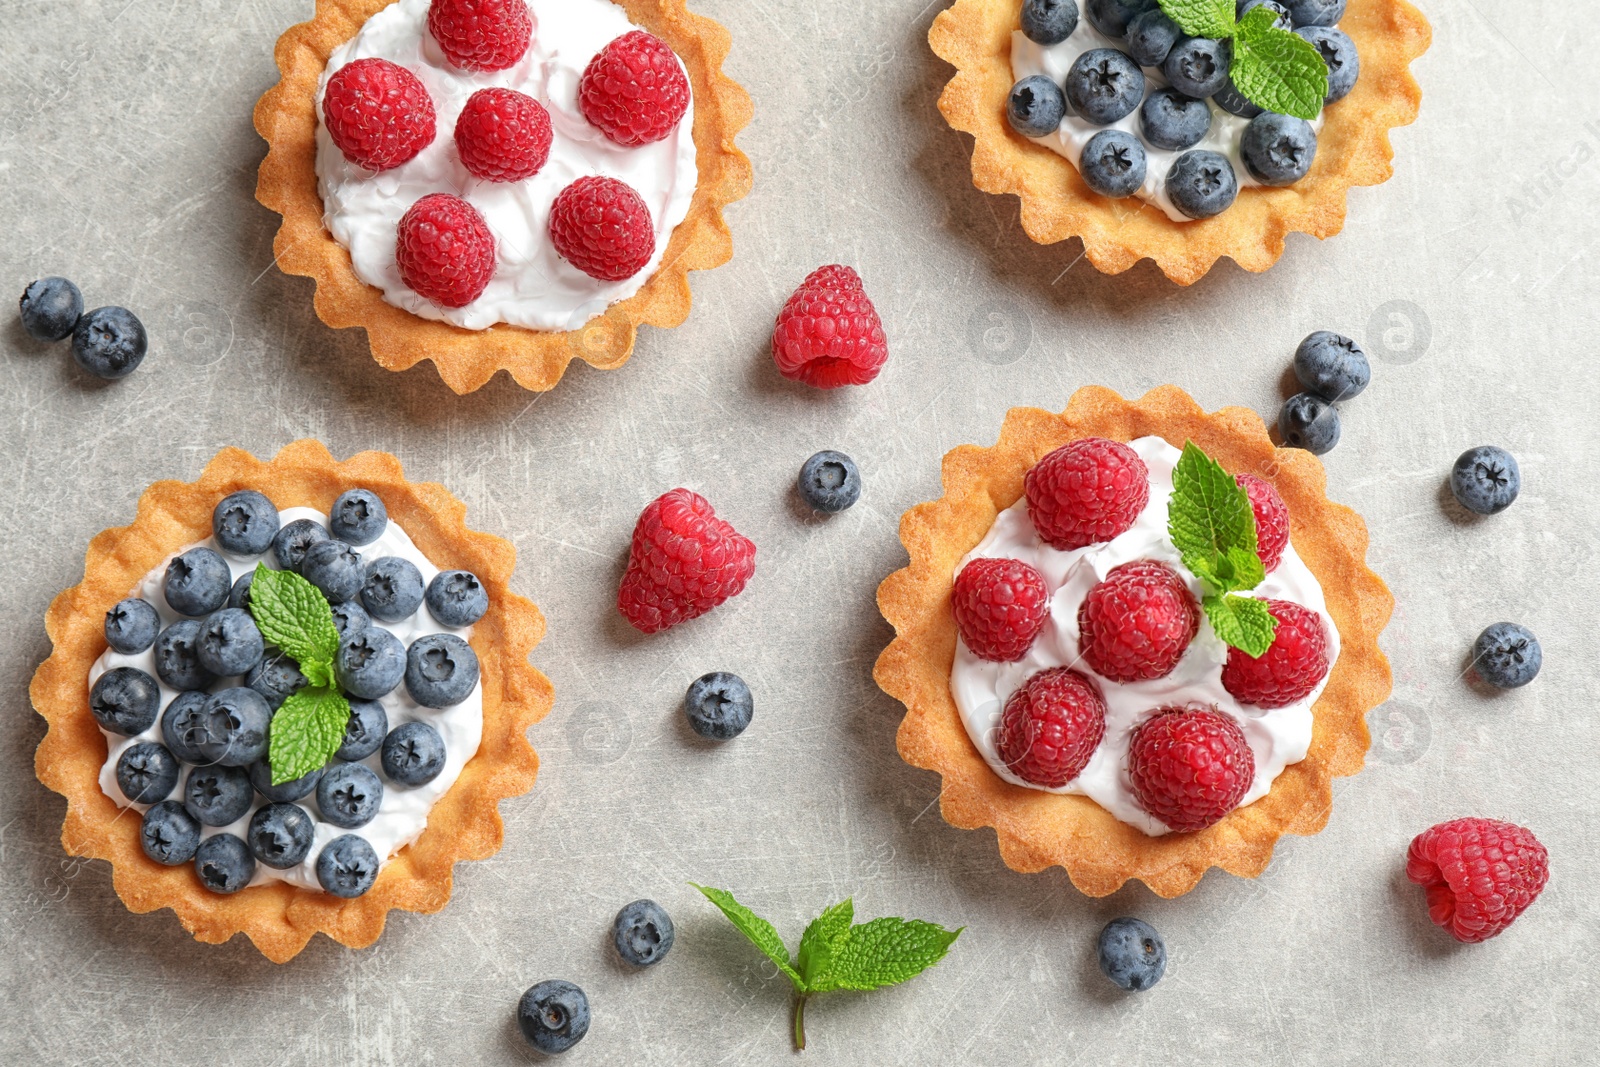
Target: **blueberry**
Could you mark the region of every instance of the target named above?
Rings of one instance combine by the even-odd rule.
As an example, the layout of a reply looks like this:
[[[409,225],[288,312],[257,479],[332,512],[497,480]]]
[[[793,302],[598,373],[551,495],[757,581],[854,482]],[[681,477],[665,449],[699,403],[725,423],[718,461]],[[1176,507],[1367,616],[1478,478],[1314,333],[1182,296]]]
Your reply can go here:
[[[1130,23],[1127,35],[1128,50],[1133,59],[1143,67],[1160,67],[1183,35],[1179,26],[1159,8],[1154,8],[1139,15]]]
[[[292,803],[272,803],[259,808],[250,819],[245,841],[256,860],[275,869],[282,870],[294,867],[301,863],[309,853],[315,837],[315,821],[305,809]]]
[[[207,723],[205,711],[210,696],[201,690],[179,693],[167,706],[161,717],[160,730],[163,742],[176,758],[186,763],[195,764],[207,762],[198,747],[206,738]]]
[[[352,762],[364,759],[377,751],[384,742],[388,730],[387,715],[381,703],[375,700],[350,700],[351,712],[342,743],[336,753],[339,759]]]
[[[1184,150],[1196,144],[1209,132],[1213,115],[1208,104],[1203,100],[1187,96],[1168,86],[1152,92],[1145,100],[1141,108],[1141,127],[1145,139],[1154,147],[1167,150]]]
[[[435,779],[445,766],[446,752],[444,743],[437,730],[427,722],[413,721],[397,726],[383,740],[381,761],[384,772],[390,779],[404,786],[416,787],[424,785]]]
[[[184,787],[184,807],[203,824],[210,826],[226,826],[239,820],[247,813],[251,805],[254,792],[247,772],[243,767],[197,766],[189,771]]]
[[[37,280],[28,285],[20,300],[21,319],[26,332],[36,340],[48,342],[61,341],[72,333],[84,309],[82,296],[75,284],[64,278],[52,276]]]
[[[271,546],[280,526],[278,511],[267,497],[253,490],[244,490],[232,494],[220,501],[214,509],[212,519],[213,534],[224,551],[239,556],[255,556],[264,554]]]
[[[356,601],[352,600],[330,606],[335,628],[341,639],[349,635],[357,633],[371,625],[371,619],[364,608]]]
[[[1133,195],[1143,186],[1146,173],[1146,154],[1142,142],[1132,135],[1120,130],[1104,130],[1093,136],[1085,146],[1080,158],[1080,173],[1086,185],[1094,192],[1110,198],[1120,198]]]
[[[319,883],[329,894],[346,899],[362,896],[372,887],[379,872],[380,861],[370,843],[358,835],[346,833],[329,842],[322,850],[316,862],[316,871]]]
[[[1075,0],[1024,0],[1021,13],[1021,28],[1028,39],[1040,45],[1051,46],[1066,40],[1075,30],[1079,21],[1079,9]]]
[[[322,592],[330,603],[339,603],[355,598],[361,592],[365,579],[365,568],[360,554],[345,542],[330,539],[313,545],[307,550],[301,564],[301,574]]]
[[[81,316],[75,323],[72,340],[72,355],[81,368],[97,377],[108,380],[120,379],[133,372],[145,358],[149,340],[141,321],[129,311],[119,307],[101,307]]]
[[[1013,130],[1026,137],[1043,137],[1056,132],[1065,114],[1066,100],[1061,87],[1045,75],[1034,75],[1017,82],[1013,87],[1007,101],[1007,118]]]
[[[297,665],[277,649],[269,647],[264,652],[262,660],[245,675],[244,684],[264,697],[272,710],[278,709],[290,695],[306,686],[308,682],[298,669]]]
[[[1323,27],[1333,27],[1343,18],[1348,0],[1281,0],[1287,8],[1293,23],[1296,27],[1316,26]]]
[[[90,691],[90,710],[97,723],[106,731],[133,737],[144,732],[155,722],[160,703],[160,691],[156,680],[142,670],[130,667],[118,667],[103,673]]]
[[[1240,92],[1229,77],[1220,89],[1212,93],[1211,100],[1221,109],[1236,116],[1248,119],[1252,119],[1263,113],[1264,109],[1255,104]]]
[[[160,630],[160,619],[157,610],[145,600],[135,597],[121,601],[106,613],[104,628],[107,643],[114,651],[127,655],[135,655],[149,649],[153,644]]]
[[[1231,41],[1225,39],[1189,38],[1175,44],[1163,65],[1163,71],[1171,86],[1186,96],[1202,99],[1210,97],[1226,84],[1232,55]]]
[[[520,999],[517,1010],[517,1022],[526,1041],[539,1051],[548,1054],[560,1054],[570,1049],[585,1037],[590,1025],[589,1001],[580,987],[562,980],[548,980],[529,988]]]
[[[176,866],[189,862],[193,857],[200,843],[200,825],[181,803],[174,801],[163,801],[148,809],[143,818],[141,828],[141,843],[144,853],[155,862],[168,866]]]
[[[160,679],[172,688],[180,691],[205,690],[217,679],[200,664],[198,655],[201,621],[197,619],[183,619],[164,629],[158,636],[154,648],[156,672]]]
[[[115,774],[119,788],[128,801],[139,804],[153,804],[163,801],[172,794],[177,785],[179,774],[179,762],[165,746],[154,742],[141,742],[126,749],[117,762]]]
[[[486,613],[489,604],[487,591],[475,574],[461,569],[440,572],[429,584],[425,598],[429,612],[440,625],[452,628],[461,628],[474,624]]]
[[[1274,14],[1274,27],[1286,30],[1292,29],[1293,25],[1290,14],[1286,6],[1279,0],[1237,0],[1236,7],[1236,17],[1241,22],[1247,13],[1256,7],[1265,7]]]
[[[1241,155],[1248,171],[1265,186],[1283,186],[1292,184],[1305,176],[1312,165],[1317,151],[1317,137],[1309,123],[1301,119],[1270,112],[1264,112],[1251,120],[1241,140]]]
[[[249,885],[255,874],[256,862],[244,840],[231,833],[219,833],[205,839],[199,845],[194,860],[195,869],[203,886],[211,892],[224,895],[235,893]]]
[[[361,602],[372,619],[387,622],[398,622],[410,618],[417,610],[424,598],[424,585],[420,571],[412,562],[398,556],[385,556],[366,563],[363,582],[359,593]]]
[[[1353,89],[1359,77],[1360,67],[1359,54],[1352,39],[1341,30],[1330,26],[1306,26],[1294,31],[1314,46],[1322,57],[1328,70],[1328,92],[1324,102],[1330,104],[1342,99]]]
[[[1163,977],[1166,964],[1166,950],[1163,940],[1153,927],[1139,919],[1125,917],[1114,919],[1103,928],[1098,939],[1098,962],[1103,974],[1121,989],[1137,992],[1150,988]]]
[[[384,533],[388,523],[386,507],[378,496],[367,489],[353,489],[343,493],[335,502],[329,516],[328,527],[333,537],[355,546],[364,546],[378,539]]]
[[[1341,435],[1339,415],[1333,405],[1314,393],[1302,392],[1285,401],[1279,419],[1280,434],[1286,446],[1304,449],[1319,456],[1331,451],[1338,443]]]
[[[1504,449],[1494,446],[1480,446],[1463,453],[1455,462],[1450,479],[1451,488],[1457,500],[1469,510],[1479,514],[1490,515],[1503,511],[1514,502],[1520,491],[1520,469],[1514,457]]]
[[[222,556],[209,548],[195,547],[172,559],[166,569],[163,585],[166,601],[172,609],[182,615],[193,617],[205,616],[225,606],[233,583],[231,571]]]
[[[379,777],[367,767],[354,763],[335,763],[326,768],[316,787],[317,804],[324,820],[340,828],[353,829],[365,825],[375,817],[382,802],[384,789]]]
[[[1534,680],[1542,667],[1542,649],[1536,636],[1526,628],[1509,622],[1499,622],[1487,627],[1476,640],[1473,650],[1473,666],[1481,679],[1498,688],[1507,689],[1524,686]]]
[[[288,803],[299,800],[312,793],[324,772],[324,768],[318,768],[298,778],[273,785],[269,759],[263,758],[251,764],[247,770],[252,785],[257,792],[270,803]]]
[[[476,655],[467,642],[452,634],[432,634],[417,639],[407,651],[404,676],[407,689],[413,700],[426,707],[443,708],[459,704],[471,694],[479,681],[479,663]]]
[[[369,627],[342,639],[335,660],[335,672],[340,685],[351,696],[362,699],[378,699],[394,690],[407,672],[407,656],[405,646],[392,633],[378,626]]]
[[[692,729],[700,736],[711,740],[726,741],[738,736],[749,726],[753,716],[753,697],[747,684],[737,675],[726,672],[711,672],[697,679],[689,687],[685,697],[684,712]]]
[[[836,451],[826,450],[814,454],[803,465],[797,478],[797,488],[802,498],[814,511],[831,514],[841,512],[853,506],[859,498],[862,486],[860,474],[856,464],[848,455]]]
[[[1364,351],[1351,339],[1330,331],[1316,331],[1305,338],[1297,348],[1294,363],[1296,377],[1304,389],[1334,402],[1351,399],[1361,393],[1370,383],[1371,373],[1370,364]]]
[[[244,573],[236,580],[231,588],[227,603],[228,607],[249,610],[249,593],[252,585],[255,573],[253,569]]]
[[[306,553],[312,545],[329,540],[330,535],[322,525],[312,520],[302,518],[283,525],[273,539],[272,548],[280,569],[299,571]]]
[[[1193,219],[1211,218],[1226,210],[1233,204],[1238,192],[1237,178],[1232,165],[1226,157],[1210,150],[1190,150],[1179,157],[1168,174],[1165,185],[1167,195],[1182,214]]]
[[[1096,125],[1107,125],[1121,119],[1138,107],[1145,94],[1145,76],[1133,59],[1123,52],[1112,48],[1097,48],[1082,53],[1070,68],[1065,84],[1066,95],[1075,114]]]
[[[619,956],[625,962],[637,967],[648,967],[661,962],[672,948],[675,938],[675,929],[669,914],[653,900],[641,899],[624,906],[616,916],[613,926],[613,941]]]
[[[210,697],[202,713],[205,721],[205,737],[195,746],[207,762],[233,767],[244,767],[267,756],[270,724],[273,712],[265,698],[254,690],[244,686],[220,691]]]
[[[224,677],[242,676],[261,661],[265,647],[263,638],[251,614],[241,608],[223,608],[210,616],[202,622],[196,647],[197,656],[201,666],[211,673]]]
[[[1156,0],[1088,0],[1086,7],[1087,18],[1097,31],[1108,37],[1118,39],[1125,36],[1131,23],[1142,13],[1156,6]]]

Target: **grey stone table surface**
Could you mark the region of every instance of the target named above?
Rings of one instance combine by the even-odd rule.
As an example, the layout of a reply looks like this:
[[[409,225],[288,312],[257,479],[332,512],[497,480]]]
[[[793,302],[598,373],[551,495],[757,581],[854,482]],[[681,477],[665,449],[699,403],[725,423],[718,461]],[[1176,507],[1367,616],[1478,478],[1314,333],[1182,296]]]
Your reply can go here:
[[[75,277],[91,303],[131,306],[150,327],[154,351],[137,375],[107,387],[75,374],[65,353],[1,326],[0,661],[0,1061],[9,1064],[510,1064],[530,1062],[510,1022],[517,995],[536,980],[562,975],[591,993],[595,1025],[572,1063],[789,1063],[786,987],[686,883],[730,887],[792,939],[821,906],[853,893],[861,915],[915,915],[967,928],[947,962],[905,987],[814,1004],[809,1061],[846,1065],[973,1063],[1576,1064],[1596,1055],[1599,851],[1595,848],[1597,517],[1600,79],[1581,28],[1600,3],[1425,1],[1435,44],[1415,68],[1426,90],[1420,122],[1395,134],[1395,179],[1352,194],[1345,232],[1323,243],[1297,235],[1269,274],[1223,265],[1185,291],[1149,266],[1101,277],[1072,243],[1038,248],[1019,230],[1017,204],[971,187],[968,138],[948,131],[934,104],[949,71],[924,43],[941,0],[696,0],[734,33],[729,72],[753,92],[757,116],[739,142],[755,163],[755,192],[728,212],[738,251],[731,266],[693,278],[696,309],[681,329],[645,332],[631,363],[610,373],[579,366],[549,395],[524,393],[503,376],[467,398],[445,390],[429,364],[395,375],[376,367],[359,332],[328,330],[310,310],[311,286],[272,267],[274,217],[252,198],[263,147],[249,124],[253,101],[274,82],[273,40],[312,9],[309,0],[7,0],[0,4],[0,278],[15,291],[46,272]],[[1397,681],[1363,773],[1339,782],[1328,829],[1285,841],[1256,881],[1215,873],[1174,902],[1133,885],[1102,901],[1082,897],[1059,871],[1023,877],[1000,863],[992,833],[955,831],[938,817],[936,776],[904,766],[893,747],[900,711],[869,676],[890,632],[874,609],[875,584],[905,561],[895,527],[904,508],[937,495],[940,455],[962,442],[991,443],[1009,406],[1063,407],[1075,388],[1097,382],[1131,395],[1173,381],[1211,408],[1238,403],[1274,417],[1297,339],[1317,327],[1349,332],[1376,353],[1374,386],[1344,410],[1344,443],[1326,459],[1331,495],[1368,517],[1372,562],[1399,602],[1384,641]],[[341,455],[382,448],[467,500],[471,524],[516,542],[516,587],[546,611],[550,633],[533,658],[558,688],[556,711],[529,734],[544,761],[535,791],[505,804],[506,846],[493,859],[458,867],[452,903],[433,917],[395,913],[375,947],[353,952],[320,938],[288,966],[271,965],[240,937],[220,948],[194,943],[169,912],[132,916],[113,894],[106,864],[66,858],[58,839],[64,804],[30,773],[42,729],[25,689],[48,647],[41,620],[51,597],[78,580],[88,539],[131,518],[139,492],[156,478],[193,478],[221,445],[267,454],[308,435]],[[758,574],[742,598],[695,624],[642,640],[611,607],[634,520],[645,501],[678,484],[698,489],[759,545]],[[1532,826],[1553,856],[1550,888],[1506,936],[1460,948],[1433,928],[1401,869],[1408,840],[1433,822],[1469,813]],[[886,322],[894,354],[871,387],[825,395],[779,379],[765,348],[774,313],[807,270],[835,260],[859,266]],[[1137,998],[1114,994],[1093,966],[1093,935],[1108,918],[1131,912],[1164,931],[1172,956],[1166,981]],[[712,668],[741,672],[758,694],[754,728],[718,750],[693,743],[676,710],[687,681]],[[1482,626],[1507,617],[1542,635],[1547,666],[1527,690],[1489,696],[1463,677],[1464,654]],[[1442,489],[1454,456],[1489,441],[1519,454],[1527,487],[1514,509],[1471,522]],[[603,948],[610,915],[641,895],[662,900],[680,921],[679,947],[656,972],[625,974]],[[853,454],[866,474],[862,503],[826,522],[800,513],[789,488],[804,456],[827,446]]]

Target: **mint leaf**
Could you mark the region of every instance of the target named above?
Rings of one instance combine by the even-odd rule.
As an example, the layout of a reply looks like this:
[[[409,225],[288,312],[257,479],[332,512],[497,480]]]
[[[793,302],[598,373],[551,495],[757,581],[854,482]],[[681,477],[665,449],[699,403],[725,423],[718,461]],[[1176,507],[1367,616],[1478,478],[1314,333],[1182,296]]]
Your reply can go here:
[[[833,960],[850,936],[853,919],[853,900],[847,899],[825,911],[806,928],[801,938],[795,965],[807,990],[831,967]]]
[[[249,609],[265,639],[296,660],[301,672],[313,687],[331,687],[333,683],[332,666],[340,642],[328,601],[318,589],[302,576],[291,571],[274,571],[258,563],[250,586]]]
[[[1259,658],[1271,647],[1278,621],[1269,612],[1264,602],[1254,598],[1229,593],[1228,595],[1207,595],[1203,601],[1204,611],[1215,632],[1227,644],[1241,650],[1253,658]]]
[[[1233,35],[1236,24],[1236,5],[1234,0],[1160,0],[1160,6],[1163,12],[1176,23],[1183,32],[1191,37],[1214,38],[1225,38]]]
[[[790,961],[788,950],[772,925],[742,905],[727,891],[690,883],[719,908],[729,921],[793,982],[798,990],[803,991],[804,985],[799,974]]]
[[[1169,535],[1188,569],[1219,592],[1253,588],[1261,579],[1248,585],[1237,584],[1243,558],[1231,548],[1255,556],[1257,547],[1254,513],[1247,494],[1234,477],[1191,442],[1186,442],[1182,455],[1173,472],[1174,491],[1169,503]],[[1261,568],[1258,556],[1254,566]]]
[[[864,991],[899,984],[913,977],[942,960],[962,930],[950,931],[934,923],[886,917],[853,927],[831,961],[831,967],[809,986],[809,992],[817,993],[840,989]]]
[[[294,780],[322,767],[333,758],[343,741],[351,712],[348,700],[337,690],[324,687],[306,687],[290,695],[274,715],[270,725],[268,758],[273,786]]]
[[[1303,38],[1275,25],[1273,11],[1264,5],[1251,10],[1238,25],[1234,35],[1230,75],[1236,88],[1253,103],[1267,110],[1307,120],[1315,119],[1321,110],[1328,91],[1328,68],[1315,47]]]

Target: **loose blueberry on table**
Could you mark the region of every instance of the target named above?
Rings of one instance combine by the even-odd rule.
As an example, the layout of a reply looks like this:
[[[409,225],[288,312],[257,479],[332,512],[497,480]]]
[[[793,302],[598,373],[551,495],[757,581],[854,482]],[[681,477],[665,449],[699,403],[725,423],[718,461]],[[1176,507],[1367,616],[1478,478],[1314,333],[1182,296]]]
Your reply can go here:
[[[711,672],[697,679],[690,685],[685,695],[684,710],[687,721],[696,734],[709,740],[726,741],[738,736],[750,725],[753,715],[753,697],[747,684],[739,676],[726,672]]]
[[[1163,939],[1151,925],[1137,918],[1123,917],[1111,921],[1100,932],[1097,944],[1098,963],[1103,974],[1118,987],[1133,992],[1146,991],[1163,977],[1166,965],[1166,949]]]
[[[1514,457],[1505,449],[1495,446],[1479,446],[1464,453],[1455,461],[1450,476],[1450,487],[1457,501],[1470,511],[1484,515],[1496,514],[1510,507],[1520,493],[1521,485],[1520,469]]]
[[[1472,668],[1482,680],[1497,688],[1506,689],[1519,688],[1532,682],[1542,668],[1542,648],[1536,636],[1524,626],[1508,622],[1499,622],[1489,626],[1475,640],[1472,656]]]
[[[524,1039],[534,1048],[546,1054],[561,1054],[573,1048],[587,1034],[590,1024],[590,1009],[588,999],[581,988],[565,980],[547,980],[527,989],[517,1005],[517,1022]]]
[[[851,457],[837,451],[827,450],[812,455],[803,465],[797,479],[797,489],[803,499],[814,511],[827,514],[835,514],[848,509],[858,501],[862,488],[859,469]]]
[[[641,899],[624,906],[618,913],[613,923],[613,942],[619,956],[624,962],[636,967],[649,967],[660,963],[671,950],[675,939],[675,928],[670,916],[657,902],[647,899]]]

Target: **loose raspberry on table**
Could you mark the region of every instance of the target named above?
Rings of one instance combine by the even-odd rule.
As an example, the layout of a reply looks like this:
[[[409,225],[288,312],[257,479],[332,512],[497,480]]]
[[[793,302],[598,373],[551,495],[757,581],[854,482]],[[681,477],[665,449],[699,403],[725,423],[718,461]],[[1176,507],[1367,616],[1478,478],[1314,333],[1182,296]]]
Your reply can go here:
[[[952,594],[953,611],[961,637],[969,649],[981,659],[994,662],[1011,662],[1023,659],[1048,620],[1050,595],[1042,574],[1035,568],[1019,560],[982,558],[969,562],[956,577]]]
[[[351,163],[371,171],[390,170],[411,160],[432,143],[436,135],[436,111],[427,90],[416,74],[385,59],[371,58],[352,61],[335,72],[328,81],[322,104],[324,124],[334,144]]]
[[[772,341],[773,358],[782,377],[826,389],[865,384],[876,378],[888,357],[887,339],[878,314],[856,271],[844,265],[827,265],[810,273],[783,307],[777,319]]]
[[[496,243],[480,213],[465,200],[438,192],[422,197],[406,212],[399,223],[396,256],[403,282],[416,293],[447,308],[462,308],[480,296],[495,273]]]
[[[1268,599],[1266,603],[1269,612],[1278,622],[1272,645],[1260,658],[1253,658],[1241,649],[1230,647],[1222,675],[1223,687],[1241,703],[1267,708],[1283,707],[1309,695],[1328,673],[1327,637],[1321,617],[1314,611],[1287,601]]]
[[[1538,896],[1548,881],[1548,852],[1531,831],[1507,822],[1481,818],[1460,818],[1436,825],[1414,838],[1408,851],[1406,876],[1424,889],[1431,920],[1461,942],[1478,943],[1502,933]]]
[[[1252,474],[1241,474],[1236,477],[1237,483],[1245,490],[1252,506],[1257,530],[1258,552],[1266,571],[1270,573],[1278,566],[1289,542],[1289,511],[1277,490],[1271,483]]]
[[[614,142],[629,148],[657,142],[667,137],[684,117],[690,102],[690,86],[679,59],[663,41],[646,31],[635,30],[613,40],[589,62],[579,82],[579,105],[587,120]]]
[[[550,116],[544,106],[530,96],[505,88],[488,88],[476,92],[469,98],[458,119],[455,129],[455,139],[460,159],[469,172],[480,179],[497,182],[519,182],[536,175],[548,160],[553,138]]]
[[[1064,787],[1081,773],[1104,737],[1106,708],[1098,687],[1084,675],[1063,666],[1036,673],[1007,700],[995,737],[998,755],[1014,775],[1030,783],[1048,788]]]
[[[615,178],[589,176],[576,180],[558,195],[552,208],[549,226],[552,241],[559,254],[583,273],[602,281],[623,281],[639,273],[654,255],[656,238],[649,208],[635,190]]]
[[[1255,769],[1253,754],[1238,722],[1214,708],[1190,705],[1164,707],[1134,730],[1128,753],[1128,770],[1133,793],[1141,807],[1176,832],[1196,832],[1215,824],[1236,808],[1254,781]]]
[[[635,527],[627,568],[618,595],[618,610],[642,633],[652,634],[700,616],[741,592],[755,570],[755,545],[716,516],[710,503],[694,492],[679,488],[665,494],[646,506]]]
[[[532,19],[525,0],[432,0],[429,11],[428,27],[448,61],[459,69],[474,72],[491,72],[504,70],[516,64],[528,50],[532,36]]]
[[[1135,451],[1124,443],[1098,438],[1083,438],[1062,446],[1042,458],[1025,476],[1024,485],[1029,515],[1040,537],[1052,547],[1068,551],[1111,540],[1131,528],[1149,501],[1149,470]]]
[[[1176,570],[1155,560],[1137,560],[1117,567],[1089,591],[1078,611],[1079,651],[1086,664],[1103,677],[1122,683],[1156,679],[1172,673],[1199,630],[1200,607]]]

